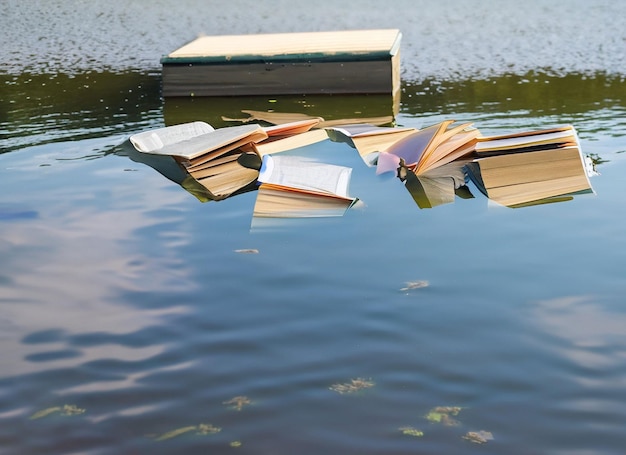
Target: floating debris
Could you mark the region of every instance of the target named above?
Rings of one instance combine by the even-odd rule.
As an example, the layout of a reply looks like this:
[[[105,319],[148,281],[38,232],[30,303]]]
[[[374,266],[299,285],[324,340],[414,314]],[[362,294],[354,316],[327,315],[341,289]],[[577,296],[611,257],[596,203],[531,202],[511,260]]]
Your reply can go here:
[[[224,405],[228,405],[232,409],[234,409],[238,411],[241,411],[244,406],[252,403],[250,399],[248,397],[244,396],[237,396],[229,400],[223,402]]]
[[[165,433],[157,437],[155,441],[162,441],[174,438],[183,434],[188,433],[194,431],[196,435],[203,435],[214,434],[220,432],[221,428],[213,426],[212,424],[200,424],[198,425],[188,426],[176,429]]]
[[[420,430],[410,426],[408,427],[402,427],[398,429],[402,432],[402,434],[415,437],[421,437],[425,434]]]
[[[484,444],[489,441],[494,439],[491,432],[480,430],[482,431],[475,432],[471,431],[466,433],[462,438],[471,442],[478,444]]]
[[[425,280],[416,280],[418,281],[413,281],[405,282],[406,286],[400,289],[400,291],[404,292],[416,289],[428,287],[429,286],[429,282]]]
[[[232,447],[241,447],[242,445],[243,444],[239,441],[231,441],[229,445]]]
[[[196,434],[201,435],[215,434],[221,431],[221,427],[216,427],[211,424],[199,424],[197,428],[197,430]]]
[[[361,378],[356,378],[347,383],[338,384],[334,384],[328,388],[341,394],[352,393],[357,392],[363,389],[372,387],[376,384],[370,380],[368,380]]]
[[[440,406],[434,408],[430,410],[428,414],[425,416],[428,421],[435,423],[440,423],[447,426],[454,426],[459,425],[458,421],[452,418],[452,416],[457,416],[463,408],[460,407]]]
[[[156,438],[156,441],[161,441],[173,438],[185,433],[187,433],[191,431],[194,431],[197,427],[194,425],[176,429],[165,433],[162,435]]]
[[[50,415],[56,413],[58,413],[63,416],[71,416],[83,414],[86,410],[73,405],[63,405],[65,406],[60,406],[48,408],[37,412],[30,417],[31,420],[39,419]]]
[[[233,251],[236,253],[243,254],[258,254],[260,250],[256,249],[237,249]]]

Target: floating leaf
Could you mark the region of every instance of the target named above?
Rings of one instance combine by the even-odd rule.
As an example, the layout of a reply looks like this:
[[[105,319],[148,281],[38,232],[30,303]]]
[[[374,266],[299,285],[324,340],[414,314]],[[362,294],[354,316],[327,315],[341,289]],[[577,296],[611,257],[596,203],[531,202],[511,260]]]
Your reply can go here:
[[[237,249],[233,251],[236,253],[243,254],[258,254],[260,250],[256,249]]]
[[[217,433],[221,431],[221,427],[216,427],[211,424],[201,424],[197,425],[189,426],[180,428],[167,432],[156,438],[156,441],[161,441],[173,438],[189,432],[194,431],[196,435],[204,435],[213,434]]]
[[[184,427],[180,428],[167,432],[160,436],[156,438],[156,441],[161,441],[173,438],[185,433],[196,430],[197,426],[186,426],[188,427]]]
[[[401,427],[399,430],[405,435],[407,435],[415,437],[421,437],[425,434],[420,430],[410,426],[408,427]]]
[[[216,427],[211,424],[200,424],[197,426],[197,430],[196,434],[201,435],[215,434],[221,431],[221,427]]]
[[[463,439],[467,440],[474,443],[481,444],[487,443],[489,441],[494,439],[491,432],[480,430],[482,431],[475,432],[471,431],[467,433],[463,437]]]
[[[341,394],[357,392],[363,389],[369,388],[375,385],[371,380],[367,380],[362,378],[356,378],[347,383],[335,384],[329,387],[331,391],[332,390]]]
[[[406,286],[400,289],[400,291],[404,292],[416,289],[427,287],[429,286],[429,282],[425,280],[416,280],[418,281],[413,281],[405,282]]]
[[[228,444],[232,447],[241,447],[242,445],[243,444],[239,441],[233,441]]]
[[[61,415],[68,416],[79,415],[84,413],[86,409],[78,408],[77,406],[73,405],[64,405],[62,409],[62,411]]]
[[[237,396],[227,401],[224,401],[223,404],[228,405],[233,409],[240,411],[243,407],[243,406],[251,404],[251,400],[248,397],[244,396]]]
[[[462,409],[461,407],[450,407],[440,406],[434,408],[430,410],[428,414],[425,416],[428,421],[435,423],[440,423],[447,426],[455,426],[459,424],[459,422],[450,416],[457,416]]]
[[[32,420],[39,419],[50,415],[54,413],[59,413],[63,416],[70,416],[82,414],[86,411],[85,410],[74,405],[69,405],[65,404],[67,405],[53,407],[38,411],[29,418]]]
[[[62,408],[57,406],[58,407],[53,407],[38,411],[29,418],[32,419],[32,420],[42,418],[47,416],[53,413],[61,411]]]

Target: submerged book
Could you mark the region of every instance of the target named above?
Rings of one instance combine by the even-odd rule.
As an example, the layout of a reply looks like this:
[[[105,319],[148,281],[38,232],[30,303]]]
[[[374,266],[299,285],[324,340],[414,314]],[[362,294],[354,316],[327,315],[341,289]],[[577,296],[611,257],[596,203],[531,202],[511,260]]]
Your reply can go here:
[[[478,189],[491,199],[503,205],[513,207],[521,206],[538,201],[548,202],[550,198],[573,194],[594,192],[589,178],[590,170],[586,158],[582,153],[576,131],[571,125],[560,128],[493,137],[488,140],[480,140],[478,144],[483,144],[477,152],[479,157],[466,165],[468,176],[474,182]]]
[[[286,155],[268,155],[263,157],[263,161],[258,180],[260,184],[254,209],[253,216],[258,217],[316,217],[341,216],[351,207],[355,204],[358,199],[349,195],[349,185],[351,177],[352,168],[319,162],[305,157]]]

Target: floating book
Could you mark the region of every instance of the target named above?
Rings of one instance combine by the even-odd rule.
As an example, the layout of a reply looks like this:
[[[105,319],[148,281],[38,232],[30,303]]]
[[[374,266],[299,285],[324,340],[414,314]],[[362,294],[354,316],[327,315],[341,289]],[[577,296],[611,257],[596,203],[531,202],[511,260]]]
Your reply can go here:
[[[214,199],[222,199],[255,182],[260,164],[260,159],[256,153],[243,151],[240,147],[268,138],[267,134],[259,124],[244,125],[215,129],[203,122],[192,122],[144,132],[131,136],[130,141],[138,151],[149,154],[173,156],[197,182],[208,190]]]
[[[412,171],[418,176],[438,167],[467,156],[475,150],[476,138],[479,134],[477,129],[472,127],[472,123],[465,123],[453,126],[454,120],[448,120],[438,124],[416,131],[399,140],[380,152],[377,163],[377,174],[394,171],[402,164]]]
[[[474,198],[466,184],[464,166],[470,160],[459,160],[439,167],[433,170],[420,175],[417,175],[405,167],[400,168],[398,174],[398,178],[404,182],[405,186],[420,209],[430,208],[449,203],[453,203],[456,196],[466,199]]]
[[[380,126],[369,123],[354,123],[350,124],[341,124],[327,127],[326,129],[331,140],[338,142],[346,142],[356,149],[363,161],[369,166],[375,166],[377,160],[380,152],[386,150],[394,144],[407,136],[408,136],[418,131],[414,128],[404,128]]]
[[[291,121],[287,123],[281,123],[263,128],[268,137],[258,142],[251,143],[244,148],[244,150],[256,152],[259,156],[276,153],[303,147],[309,145],[328,139],[328,136],[324,130],[320,129],[312,130],[312,128],[318,125],[322,120],[321,118],[311,118],[299,120]]]
[[[389,94],[396,97],[400,92],[400,52],[401,32],[396,29],[358,30],[242,35],[207,36],[200,37],[161,58],[164,97],[198,96],[219,96],[345,94]]]
[[[476,159],[466,165],[469,177],[486,196],[502,205],[514,207],[540,201],[547,202],[552,198],[583,192],[593,192],[589,177],[589,170],[581,150],[575,129],[569,125],[563,128],[521,133],[505,136],[498,136],[481,143],[492,145],[482,148],[480,153],[488,153],[488,155]]]
[[[260,184],[257,195],[253,216],[258,217],[280,217],[285,218],[341,216],[356,203],[357,198],[349,196],[348,192],[352,168],[319,162],[304,157],[288,155],[265,155],[263,161],[258,180]]]
[[[477,155],[482,156],[498,155],[506,153],[516,153],[528,151],[533,151],[573,145],[579,145],[577,133],[572,125],[563,125],[552,128],[517,132],[499,135],[489,136],[478,136],[475,149]]]

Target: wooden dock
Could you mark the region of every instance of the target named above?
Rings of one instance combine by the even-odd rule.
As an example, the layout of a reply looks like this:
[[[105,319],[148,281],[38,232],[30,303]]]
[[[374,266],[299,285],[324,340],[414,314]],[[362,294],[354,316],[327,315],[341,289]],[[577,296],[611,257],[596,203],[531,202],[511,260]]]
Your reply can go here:
[[[400,92],[400,52],[401,32],[396,29],[362,30],[244,35],[202,36],[161,58],[163,91],[163,97],[336,94],[387,94],[395,97]]]

